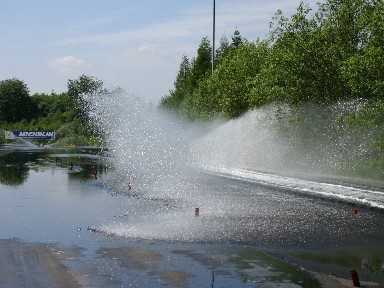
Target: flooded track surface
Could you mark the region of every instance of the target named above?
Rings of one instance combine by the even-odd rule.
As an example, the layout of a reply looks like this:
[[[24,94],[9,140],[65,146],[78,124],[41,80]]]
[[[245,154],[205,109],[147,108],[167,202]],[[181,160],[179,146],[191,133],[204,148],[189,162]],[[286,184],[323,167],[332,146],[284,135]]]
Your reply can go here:
[[[314,191],[343,195],[349,191],[354,195],[381,195],[380,189],[373,189],[343,185],[242,170],[216,172],[194,171],[184,177],[182,186],[176,177],[141,188],[139,183],[132,183],[132,190],[126,189],[126,184],[111,186],[110,182],[119,179],[104,157],[84,153],[28,152],[2,154],[0,197],[2,201],[0,212],[1,259],[9,259],[0,263],[4,267],[2,279],[8,279],[8,287],[31,287],[35,284],[44,287],[63,287],[57,284],[64,276],[69,287],[123,287],[148,285],[154,287],[199,287],[208,283],[212,287],[270,287],[271,283],[277,283],[283,287],[300,287],[283,268],[268,268],[273,261],[260,251],[268,251],[268,255],[288,258],[312,269],[328,273],[325,267],[332,267],[318,262],[318,252],[331,262],[342,250],[345,264],[332,269],[332,273],[347,278],[351,265],[366,265],[361,274],[376,283],[382,283],[381,266],[384,261],[383,232],[384,214],[380,208],[357,200],[349,201],[337,195],[329,196]],[[22,274],[23,283],[11,277],[17,273]],[[40,275],[58,275],[56,280]]]

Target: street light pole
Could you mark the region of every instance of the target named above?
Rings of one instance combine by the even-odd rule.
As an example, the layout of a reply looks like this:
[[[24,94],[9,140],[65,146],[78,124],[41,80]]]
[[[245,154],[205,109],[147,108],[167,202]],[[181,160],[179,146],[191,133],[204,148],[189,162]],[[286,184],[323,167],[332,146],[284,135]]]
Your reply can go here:
[[[213,34],[212,51],[212,74],[214,71],[215,65],[214,60],[215,62],[215,0],[213,0]]]

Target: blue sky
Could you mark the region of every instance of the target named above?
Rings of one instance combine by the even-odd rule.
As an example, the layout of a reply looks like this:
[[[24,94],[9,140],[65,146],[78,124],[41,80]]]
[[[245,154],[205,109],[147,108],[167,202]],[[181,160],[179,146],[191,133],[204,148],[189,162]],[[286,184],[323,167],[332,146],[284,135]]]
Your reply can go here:
[[[190,58],[195,57],[201,39],[206,36],[212,40],[212,0],[143,0],[137,1],[123,0],[0,0],[0,80],[16,77],[26,83],[32,93],[66,92],[68,79],[76,79],[83,74],[90,75],[104,81],[106,87],[118,86],[131,91],[140,98],[156,102],[172,88],[183,54]],[[269,30],[269,23],[277,9],[281,9],[289,17],[299,5],[300,0],[287,0],[283,1],[271,0],[216,0],[216,48],[223,33],[229,39],[237,27],[243,37],[249,40],[265,39]],[[303,1],[315,9],[317,0],[308,0]]]

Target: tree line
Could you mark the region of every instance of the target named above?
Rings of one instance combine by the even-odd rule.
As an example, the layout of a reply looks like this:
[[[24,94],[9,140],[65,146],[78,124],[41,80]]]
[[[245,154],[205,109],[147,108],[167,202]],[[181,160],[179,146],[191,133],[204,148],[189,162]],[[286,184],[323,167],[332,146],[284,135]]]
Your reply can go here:
[[[188,119],[196,121],[212,119],[216,116],[235,118],[252,109],[273,103],[284,103],[295,107],[307,103],[330,103],[342,100],[360,98],[372,103],[367,109],[378,106],[377,116],[383,115],[384,76],[384,2],[380,0],[328,0],[318,4],[316,11],[302,2],[293,15],[287,18],[281,10],[277,11],[270,24],[269,39],[250,41],[242,38],[239,31],[235,31],[230,42],[224,35],[221,39],[219,48],[215,51],[215,69],[212,74],[212,48],[208,39],[203,38],[198,48],[196,57],[191,59],[184,55],[172,90],[160,100],[160,107],[174,112]]]
[[[343,155],[349,155],[342,165],[319,164],[322,160],[316,166],[324,165],[325,169],[342,169],[349,175],[383,178],[384,158],[384,0],[324,0],[313,9],[302,2],[297,8],[295,13],[288,17],[278,9],[270,24],[270,29],[267,39],[250,41],[242,37],[239,31],[235,31],[230,40],[223,36],[217,50],[213,52],[208,38],[203,38],[197,50],[197,56],[191,59],[184,54],[172,90],[160,100],[160,107],[192,122],[209,121],[218,117],[228,119],[237,118],[251,110],[264,107],[275,107],[274,119],[278,124],[278,129],[288,138],[292,138],[290,144],[295,149],[324,146],[324,152],[334,147],[337,156],[339,149],[347,149]],[[336,142],[344,136],[359,143]],[[212,72],[212,53],[215,53],[215,70]],[[358,147],[354,152],[348,152],[351,145]],[[316,117],[316,113],[328,118],[322,120]],[[333,127],[331,132],[325,127]]]
[[[102,136],[88,120],[82,96],[86,93],[98,93],[103,90],[103,82],[91,76],[82,75],[77,79],[68,81],[67,85],[68,91],[63,93],[39,94],[30,95],[28,87],[23,81],[16,78],[8,79],[0,81],[0,128],[4,130],[54,130],[58,139],[56,145],[63,146],[88,145],[100,145],[102,140]],[[4,138],[0,136],[0,143],[4,142]]]

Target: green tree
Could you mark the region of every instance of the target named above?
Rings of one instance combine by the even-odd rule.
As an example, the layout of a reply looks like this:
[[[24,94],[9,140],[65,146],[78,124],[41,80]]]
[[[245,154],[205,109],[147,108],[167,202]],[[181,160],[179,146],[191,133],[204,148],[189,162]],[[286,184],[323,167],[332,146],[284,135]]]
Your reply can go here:
[[[337,60],[346,59],[359,52],[362,42],[363,31],[361,31],[362,9],[371,0],[328,0],[323,3],[320,3],[318,16],[326,31],[328,48],[337,58]]]
[[[207,73],[211,72],[211,55],[212,51],[210,43],[207,37],[204,37],[201,42],[198,49],[197,53],[197,57],[192,61],[191,73],[189,79],[189,84],[190,91],[191,95],[193,91],[198,86],[198,82],[206,77]]]
[[[75,107],[77,114],[76,118],[71,123],[79,123],[75,125],[71,125],[71,127],[75,127],[75,135],[78,135],[77,139],[73,138],[75,143],[80,143],[86,141],[83,139],[97,136],[101,136],[105,132],[100,130],[101,129],[97,124],[92,122],[88,115],[89,109],[92,109],[92,97],[102,97],[107,95],[107,90],[103,86],[103,82],[95,77],[83,75],[81,75],[78,79],[74,80],[68,80],[68,94],[71,98],[71,100],[75,103]]]
[[[103,82],[92,76],[87,76],[83,74],[78,79],[74,80],[68,80],[67,87],[68,85],[68,93],[76,105],[75,107],[79,117],[84,118],[82,119],[87,120],[87,111],[89,103],[88,102],[88,96],[90,95],[101,94],[106,91],[103,88]]]
[[[296,13],[292,15],[290,19],[285,17],[281,11],[277,12],[271,24],[270,41],[271,47],[260,73],[254,80],[254,87],[252,94],[252,99],[260,99],[264,98],[269,99],[265,103],[278,100],[290,103],[296,103],[308,101],[310,96],[312,99],[325,97],[324,93],[321,89],[325,83],[321,79],[317,79],[318,75],[317,72],[322,70],[319,65],[323,61],[322,47],[317,28],[317,22],[312,19],[308,19],[308,15],[311,9],[301,4],[298,8]]]
[[[29,96],[29,90],[26,84],[22,81],[18,79],[14,78],[0,81],[0,121],[4,121],[8,122],[13,123],[17,122],[23,119],[30,120],[35,108]]]
[[[319,11],[317,15],[322,28],[323,36],[322,41],[327,57],[328,62],[331,63],[327,72],[333,76],[327,78],[328,81],[326,86],[329,90],[335,100],[342,98],[350,98],[354,93],[348,84],[348,80],[344,73],[346,63],[351,63],[350,59],[362,53],[362,48],[366,46],[367,37],[369,32],[363,28],[364,16],[364,8],[371,0],[329,0],[319,5]]]
[[[220,65],[230,49],[230,45],[229,41],[224,34],[221,38],[220,41],[220,46],[216,49],[215,63],[215,67],[217,67]]]
[[[74,120],[76,115],[76,112],[72,98],[67,93],[63,93],[59,94],[52,93],[51,95],[43,94],[35,94],[31,97],[37,108],[37,113],[35,113],[34,119],[30,123],[30,129],[37,130],[43,129],[52,130],[57,130],[63,125]]]
[[[233,118],[239,116],[253,107],[262,106],[264,99],[251,99],[249,95],[254,83],[252,81],[259,73],[267,51],[267,43],[263,42],[251,43],[246,41],[236,49],[231,49],[225,57],[221,65],[216,68],[214,73],[200,82],[189,101],[183,103],[183,115],[187,115],[191,119],[208,120],[218,115],[228,118]]]
[[[264,104],[264,99],[257,100],[250,97],[250,92],[252,89],[254,84],[253,79],[259,74],[267,52],[266,47],[266,43],[254,43],[244,42],[236,49],[232,50],[224,60],[222,64],[215,72],[213,79],[215,83],[216,93],[216,97],[219,103],[218,108],[220,114],[226,117],[232,118],[237,117],[249,110],[251,108],[260,106]]]
[[[177,112],[178,112],[181,103],[187,95],[189,90],[188,85],[188,80],[190,76],[191,72],[191,65],[189,60],[187,56],[183,55],[182,59],[176,79],[174,83],[174,89],[170,90],[170,94],[162,98],[160,102],[160,107]]]
[[[357,21],[357,8],[348,1],[329,0],[323,5],[318,13],[313,13],[311,8],[301,3],[294,15],[289,19],[284,16],[281,11],[277,13],[271,26],[271,52],[261,75],[257,78],[254,92],[257,97],[264,95],[272,100],[278,100],[294,104],[309,102],[329,102],[347,98],[351,96],[351,92],[342,74],[342,68],[346,60],[357,53],[360,41],[356,38],[357,32],[355,23],[351,29],[351,22]]]
[[[38,109],[38,117],[45,117],[51,114],[58,112],[64,113],[70,110],[74,110],[73,103],[71,98],[68,93],[64,93],[58,94],[53,93],[49,95],[47,94],[35,94],[31,96],[32,101],[34,102]]]
[[[180,105],[180,112],[181,114],[190,118],[191,114],[189,112],[191,111],[190,106],[196,101],[193,98],[194,91],[199,87],[199,83],[210,76],[212,74],[211,67],[211,55],[212,51],[210,43],[207,37],[204,37],[201,42],[198,49],[196,58],[192,60],[191,67],[186,86],[187,88],[184,95],[184,98]]]
[[[188,119],[193,120],[208,120],[212,119],[214,115],[218,112],[218,99],[215,93],[216,89],[214,81],[212,77],[208,77],[201,81],[199,85],[195,90],[192,97],[187,97],[182,103],[181,107],[181,112],[182,116]]]
[[[384,1],[372,0],[374,1],[364,1],[359,10],[359,15],[358,22],[359,26],[358,37],[358,47],[359,51],[346,60],[342,68],[342,73],[353,93],[360,97],[377,97],[384,98],[384,63],[383,59],[384,51]]]
[[[232,36],[232,41],[230,47],[232,48],[236,48],[240,46],[243,42],[242,36],[241,35],[238,29],[237,28],[234,32],[234,34]]]

